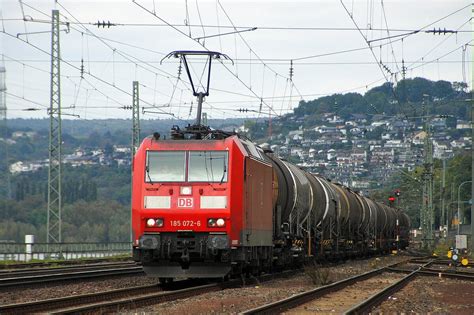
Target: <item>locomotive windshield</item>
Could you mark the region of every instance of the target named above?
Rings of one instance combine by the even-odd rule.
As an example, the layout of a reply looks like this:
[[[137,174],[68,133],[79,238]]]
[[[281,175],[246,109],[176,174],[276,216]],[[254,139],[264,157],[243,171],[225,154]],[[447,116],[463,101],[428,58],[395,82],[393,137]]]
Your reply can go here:
[[[228,164],[228,151],[223,151],[147,151],[147,159],[145,179],[146,182],[183,182],[187,181],[192,182],[227,182]]]
[[[186,158],[185,151],[149,151],[147,155],[146,178],[146,182],[185,182],[185,164]]]
[[[227,180],[228,156],[226,151],[190,151],[189,154],[188,181],[193,182],[226,182]]]

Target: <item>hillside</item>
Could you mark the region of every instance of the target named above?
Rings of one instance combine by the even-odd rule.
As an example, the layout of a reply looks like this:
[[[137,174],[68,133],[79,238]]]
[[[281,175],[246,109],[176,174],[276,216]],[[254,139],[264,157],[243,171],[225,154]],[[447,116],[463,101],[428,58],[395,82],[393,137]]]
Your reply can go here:
[[[367,116],[367,120],[371,122],[375,116],[376,120],[380,115],[387,116],[398,116],[411,118],[423,116],[423,106],[429,115],[449,115],[459,119],[464,119],[470,115],[470,103],[464,100],[472,98],[467,90],[467,85],[461,82],[433,81],[422,78],[401,80],[395,87],[392,83],[386,83],[368,90],[365,94],[354,93],[336,94],[325,96],[309,101],[301,101],[293,112],[273,121],[272,126],[274,135],[280,133],[285,134],[302,126],[305,128],[320,124],[324,121],[323,114],[332,113],[346,120],[352,119],[354,114]],[[250,129],[249,135],[255,140],[262,140],[267,137],[268,121],[262,123],[254,124],[248,121],[247,125]]]

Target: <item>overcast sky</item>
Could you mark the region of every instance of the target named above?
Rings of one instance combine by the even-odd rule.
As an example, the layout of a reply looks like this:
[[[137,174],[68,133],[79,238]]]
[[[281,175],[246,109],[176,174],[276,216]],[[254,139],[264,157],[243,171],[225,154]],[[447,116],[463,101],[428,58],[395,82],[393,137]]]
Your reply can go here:
[[[239,113],[239,107],[261,112],[263,116],[284,114],[296,106],[301,99],[311,100],[323,95],[352,91],[361,93],[388,80],[394,82],[401,79],[402,58],[407,68],[406,78],[422,76],[432,80],[465,81],[471,86],[472,50],[473,39],[470,2],[457,0],[384,0],[312,1],[264,1],[142,0],[60,1],[26,0],[0,0],[2,24],[1,47],[6,73],[8,117],[46,117],[49,104],[50,75],[51,9],[59,9],[62,22],[71,22],[67,33],[67,25],[61,25],[61,80],[63,113],[77,115],[82,119],[105,118],[129,118],[132,111],[119,108],[131,105],[132,81],[139,80],[141,106],[158,108],[146,108],[142,118],[171,118],[170,114],[185,120],[195,118],[196,107],[184,69],[178,81],[178,63],[176,59],[160,61],[167,53],[176,50],[214,50],[228,55],[234,62],[213,63],[210,93],[203,110],[211,118],[257,116],[255,112]],[[442,35],[424,32],[434,28],[461,31]],[[197,59],[192,66],[193,75],[200,75],[204,63]],[[196,38],[234,32],[233,26],[244,32],[213,37],[197,42]],[[93,26],[98,20],[118,24],[109,28]],[[289,79],[290,59],[294,67],[293,85]],[[85,72],[82,79],[80,71],[82,58]],[[388,71],[378,66],[380,61]],[[366,38],[373,49],[368,49]],[[408,34],[421,28],[417,34]]]

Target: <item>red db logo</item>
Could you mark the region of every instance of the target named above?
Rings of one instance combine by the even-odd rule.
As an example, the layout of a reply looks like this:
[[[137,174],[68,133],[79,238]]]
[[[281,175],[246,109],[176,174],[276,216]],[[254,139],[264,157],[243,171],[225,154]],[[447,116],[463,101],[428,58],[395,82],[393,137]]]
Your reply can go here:
[[[193,207],[193,199],[191,198],[178,198],[178,207],[185,208],[189,208]]]

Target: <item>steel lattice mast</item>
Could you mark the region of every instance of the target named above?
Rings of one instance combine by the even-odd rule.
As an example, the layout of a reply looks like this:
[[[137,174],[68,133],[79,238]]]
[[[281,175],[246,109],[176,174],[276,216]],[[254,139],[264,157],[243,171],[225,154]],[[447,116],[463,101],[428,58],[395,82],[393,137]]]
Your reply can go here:
[[[424,141],[424,167],[422,176],[423,186],[422,206],[421,211],[420,220],[423,236],[423,248],[431,248],[433,244],[433,228],[434,222],[433,195],[433,152],[431,135],[430,124],[427,114],[427,104],[423,103],[424,129],[426,133]]]
[[[61,189],[61,147],[62,143],[61,136],[61,105],[60,82],[60,31],[59,10],[52,10],[51,64],[51,80],[50,103],[49,113],[50,117],[49,152],[48,190],[47,228],[47,243],[61,243],[61,210],[62,206]]]
[[[133,81],[133,93],[132,116],[132,161],[133,163],[133,158],[140,144],[140,137],[139,104],[139,82],[137,81]]]
[[[6,94],[6,70],[3,64],[0,68],[0,129],[3,133],[0,135],[3,139],[2,143],[3,143],[1,151],[3,152],[0,156],[0,158],[4,160],[5,164],[4,177],[5,175],[6,186],[5,197],[10,200],[11,196],[11,187],[9,165],[8,157],[7,128],[7,117]]]
[[[140,129],[139,106],[139,81],[133,81],[132,90],[133,88],[132,99],[132,133],[131,156],[131,184],[133,181],[133,166],[134,156],[140,144]],[[133,242],[133,232],[130,224],[130,241]],[[130,217],[131,219],[133,209],[133,205],[131,203],[131,208]],[[133,197],[133,185],[131,185],[131,193]]]

